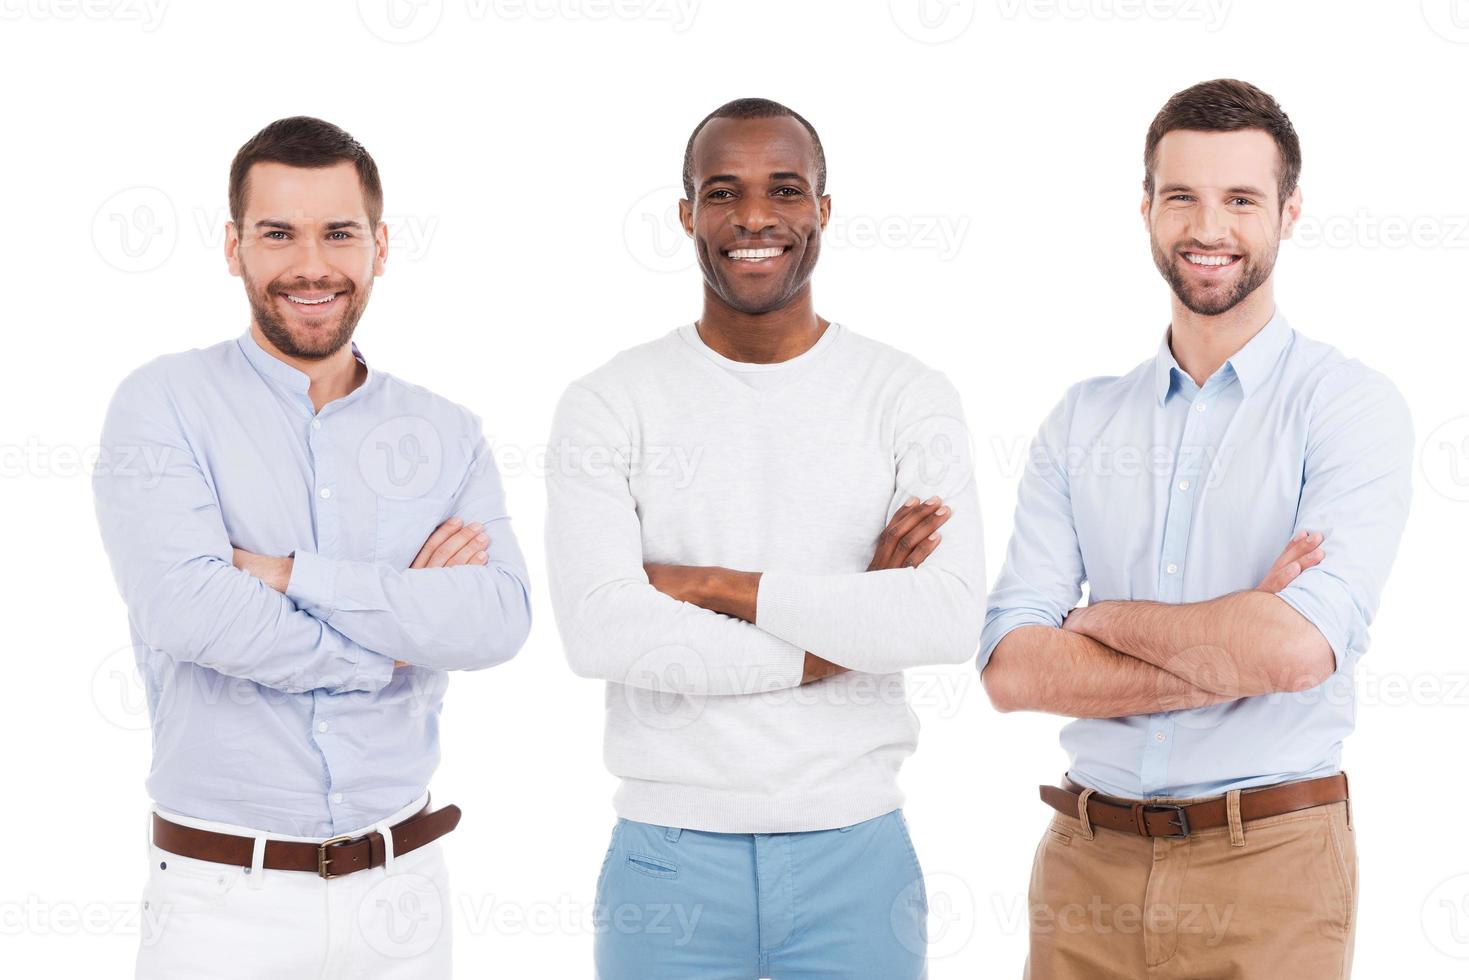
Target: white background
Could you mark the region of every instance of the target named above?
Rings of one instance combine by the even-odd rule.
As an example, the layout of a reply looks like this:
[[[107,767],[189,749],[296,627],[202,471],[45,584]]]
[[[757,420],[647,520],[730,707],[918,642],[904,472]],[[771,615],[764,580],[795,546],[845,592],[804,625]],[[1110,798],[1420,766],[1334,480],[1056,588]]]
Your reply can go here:
[[[1231,75],[1256,82],[1283,102],[1304,141],[1304,234],[1281,248],[1276,296],[1295,327],[1389,374],[1412,404],[1419,443],[1414,510],[1361,670],[1359,729],[1346,748],[1362,857],[1357,977],[1462,977],[1469,968],[1469,782],[1462,765],[1469,710],[1460,599],[1469,483],[1464,287],[1469,248],[1469,133],[1461,115],[1469,80],[1469,1],[1316,4],[1234,0],[903,0],[818,4],[717,0],[446,0],[222,4],[171,0],[0,0],[4,308],[3,529],[5,798],[0,823],[0,969],[8,975],[129,975],[137,936],[149,736],[130,662],[125,616],[98,540],[87,475],[107,399],[126,371],[159,353],[210,344],[244,330],[248,308],[221,255],[228,164],[236,148],[270,119],[305,112],[337,122],[362,140],[382,167],[393,250],[357,337],[373,364],[466,404],[487,420],[534,581],[537,625],[519,658],[495,670],[452,679],[435,798],[464,806],[466,821],[450,839],[456,959],[462,976],[583,977],[590,975],[590,896],[613,819],[601,756],[602,686],[569,673],[549,611],[541,535],[545,499],[536,456],[563,385],[620,351],[698,315],[699,276],[673,219],[684,141],[703,113],[738,95],[776,97],[812,119],[827,146],[834,220],[815,281],[818,311],[942,367],[963,391],[977,451],[991,581],[1004,553],[1025,442],[1071,381],[1124,371],[1153,354],[1169,311],[1138,214],[1144,129],[1167,95],[1198,80]],[[969,666],[910,676],[924,735],[903,776],[908,812],[934,901],[933,977],[1018,977],[1025,946],[1023,899],[1033,850],[1048,816],[1034,789],[1064,771],[1054,716],[994,714]]]

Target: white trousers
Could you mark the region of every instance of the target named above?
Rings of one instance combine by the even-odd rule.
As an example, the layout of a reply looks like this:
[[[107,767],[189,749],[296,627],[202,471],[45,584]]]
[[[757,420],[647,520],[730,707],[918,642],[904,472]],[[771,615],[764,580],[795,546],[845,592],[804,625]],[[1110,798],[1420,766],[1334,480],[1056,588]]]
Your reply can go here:
[[[439,840],[395,858],[388,828],[423,808],[426,796],[373,826],[351,831],[353,837],[376,829],[385,836],[387,865],[328,880],[307,872],[262,869],[264,840],[310,840],[157,811],[175,823],[256,839],[251,868],[207,862],[165,852],[149,842],[149,876],[142,903],[141,942],[136,967],[137,980],[322,980],[339,978],[437,980],[451,976],[451,910],[447,870]]]

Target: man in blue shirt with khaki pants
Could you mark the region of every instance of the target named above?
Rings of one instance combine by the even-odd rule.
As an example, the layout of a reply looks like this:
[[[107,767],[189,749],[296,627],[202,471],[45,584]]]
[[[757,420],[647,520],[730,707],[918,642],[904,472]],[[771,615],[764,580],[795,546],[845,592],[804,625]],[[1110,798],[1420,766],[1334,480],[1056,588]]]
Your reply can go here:
[[[1353,674],[1404,526],[1411,492],[1412,423],[1402,397],[1384,376],[1293,330],[1275,305],[1273,271],[1280,240],[1289,237],[1301,211],[1299,140],[1276,100],[1244,81],[1215,80],[1176,93],[1147,133],[1142,211],[1157,267],[1173,291],[1171,323],[1154,357],[1121,377],[1094,378],[1072,386],[1042,425],[1027,459],[1006,563],[991,595],[978,665],[988,694],[1000,710],[1040,710],[1077,718],[1061,734],[1072,763],[1061,786],[1042,786],[1041,798],[1056,811],[1037,849],[1030,886],[1031,928],[1027,976],[1040,980],[1123,978],[1342,978],[1350,973],[1357,898],[1356,851],[1340,744],[1354,724]]]

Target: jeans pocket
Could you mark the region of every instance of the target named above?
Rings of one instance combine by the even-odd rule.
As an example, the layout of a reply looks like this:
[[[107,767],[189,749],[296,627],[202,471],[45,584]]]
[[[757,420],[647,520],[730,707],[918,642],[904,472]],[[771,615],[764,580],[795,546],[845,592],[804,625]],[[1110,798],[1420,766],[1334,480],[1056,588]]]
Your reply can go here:
[[[166,911],[209,908],[220,904],[241,879],[243,868],[195,859],[171,853],[150,845],[150,874],[145,896],[146,909],[156,916]]]
[[[1328,812],[1327,827],[1331,864],[1342,901],[1341,914],[1344,928],[1350,930],[1356,904],[1355,842],[1351,837],[1352,832],[1346,829],[1344,813],[1340,817],[1343,826],[1338,827],[1338,812]],[[1340,803],[1332,807],[1342,807]]]
[[[928,908],[928,899],[924,874],[914,846],[904,817],[901,810],[894,810],[893,814],[896,818],[896,824],[914,875],[919,899],[925,912]]]
[[[609,843],[600,868],[597,880],[596,891],[599,897],[601,895],[612,857],[617,845],[624,822],[620,817],[615,823],[609,838]]]
[[[632,870],[653,878],[672,879],[678,876],[678,866],[666,858],[635,852],[629,852],[626,861],[628,867]]]

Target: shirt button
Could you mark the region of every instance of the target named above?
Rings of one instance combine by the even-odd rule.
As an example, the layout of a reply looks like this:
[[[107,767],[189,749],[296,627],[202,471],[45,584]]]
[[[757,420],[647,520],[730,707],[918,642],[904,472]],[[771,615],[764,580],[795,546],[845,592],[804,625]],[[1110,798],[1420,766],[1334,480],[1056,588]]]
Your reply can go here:
[[[329,499],[332,495],[330,487],[322,487],[319,491],[319,496],[323,499]]]
[[[1166,572],[1171,575],[1172,574],[1176,574],[1178,570],[1178,566],[1173,563],[1169,563],[1166,567]]]
[[[318,431],[321,427],[321,423],[319,419],[313,418],[311,421],[311,428]]]
[[[1189,480],[1185,479],[1179,482],[1177,486],[1180,491],[1187,491],[1191,485]]]
[[[1154,737],[1155,741],[1160,743],[1165,741],[1165,734],[1161,731],[1157,731],[1159,732],[1155,732]]]
[[[341,792],[336,792],[332,794],[332,801],[339,804],[343,802],[344,797]]]
[[[317,725],[317,731],[321,733],[326,733],[329,729],[329,724],[325,721],[320,721]]]
[[[1199,413],[1203,413],[1206,409],[1206,404],[1202,402],[1196,402],[1195,405],[1195,411]]]

